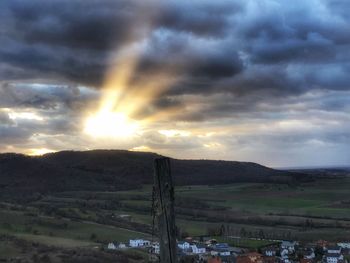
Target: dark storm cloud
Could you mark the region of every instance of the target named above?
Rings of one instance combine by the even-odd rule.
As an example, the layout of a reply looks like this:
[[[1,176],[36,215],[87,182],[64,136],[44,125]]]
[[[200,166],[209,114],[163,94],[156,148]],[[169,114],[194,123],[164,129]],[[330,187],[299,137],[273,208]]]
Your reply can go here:
[[[110,53],[122,45],[136,34],[140,26],[137,21],[142,15],[135,1],[34,1],[26,2],[18,1],[5,1],[1,3],[2,36],[0,40],[3,44],[0,50],[1,61],[9,67],[2,70],[2,78],[19,78],[50,78],[66,80],[100,87],[103,74],[106,69]],[[182,67],[190,74],[197,76],[219,77],[231,76],[242,69],[237,55],[237,51],[226,42],[207,47],[206,39],[215,36],[220,38],[224,37],[223,33],[230,29],[229,17],[240,9],[239,5],[225,3],[213,4],[202,2],[191,5],[180,2],[170,1],[159,4],[157,15],[153,15],[150,19],[154,24],[154,32],[163,30],[168,32],[166,39],[156,34],[150,33],[149,46],[154,48],[162,46],[160,54],[156,49],[144,51],[141,55],[141,73],[145,70],[157,70],[161,67],[176,68]],[[197,37],[204,37],[202,42],[197,44],[202,47],[191,46],[191,41]],[[185,35],[178,38],[179,33]]]
[[[33,140],[34,134],[42,133],[55,136],[60,133],[71,136],[78,131],[84,108],[98,99],[98,90],[102,85],[105,72],[111,62],[110,58],[125,51],[125,45],[139,51],[137,70],[133,77],[139,83],[155,76],[167,76],[175,79],[165,92],[135,114],[139,120],[161,111],[171,111],[170,122],[183,121],[189,125],[217,125],[216,127],[244,124],[254,124],[254,133],[218,137],[219,144],[242,148],[242,157],[257,156],[264,151],[270,154],[270,160],[279,160],[282,152],[274,149],[290,149],[288,157],[308,159],[298,151],[304,147],[323,149],[338,156],[337,151],[344,153],[348,144],[350,87],[350,4],[344,0],[309,0],[281,1],[265,0],[260,1],[240,0],[235,1],[183,0],[150,1],[80,0],[25,1],[17,0],[2,0],[0,4],[0,115],[0,136],[2,145],[17,144]],[[196,148],[201,147],[202,139],[189,137],[193,145],[185,138],[173,139],[162,137],[155,131],[143,144],[157,148]],[[44,122],[10,118],[8,109],[15,111],[30,111],[44,118]],[[41,141],[59,148],[67,147],[64,141],[44,137]],[[40,86],[30,86],[34,83],[59,83]],[[81,88],[81,84],[96,89],[92,91]],[[71,139],[72,143],[83,144],[80,140]],[[319,158],[325,160],[328,155]]]
[[[116,43],[123,41],[129,33],[133,15],[135,15],[131,9],[133,5],[131,1],[103,1],[103,4],[98,1],[43,1],[37,0],[29,1],[23,1],[15,0],[13,1],[6,1],[2,4],[3,12],[8,18],[7,22],[11,23],[13,27],[5,28],[5,32],[17,39],[21,39],[30,43],[40,43],[77,48],[106,50]]]
[[[193,1],[189,2],[183,1],[168,1],[160,4],[161,8],[160,9],[161,13],[156,22],[163,28],[167,28],[179,32],[188,32],[203,37],[211,37],[222,38],[231,29],[232,25],[229,20],[231,16],[243,10],[239,2],[236,3],[232,1],[216,1],[215,3],[211,1]]]
[[[257,3],[253,1],[220,1],[213,3],[209,1],[167,1],[161,2],[149,1],[153,28],[145,40],[147,44],[142,51],[137,75],[149,74],[161,70],[173,71],[182,81],[173,86],[173,93],[214,93],[222,90],[237,94],[254,92],[258,90],[273,94],[285,94],[298,92],[311,87],[332,88],[333,81],[313,73],[303,79],[295,79],[284,72],[287,65],[323,65],[350,57],[346,47],[349,43],[349,20],[339,11],[350,7],[340,1],[298,1],[292,6],[285,2],[263,1]],[[14,0],[1,2],[1,42],[0,55],[3,66],[0,73],[2,79],[35,78],[59,79],[97,87],[101,85],[104,73],[108,65],[107,59],[113,51],[124,44],[142,26],[134,21],[142,17],[136,1],[29,1]],[[348,82],[348,78],[345,73],[340,80],[342,84]],[[346,65],[338,64],[342,69]]]
[[[161,29],[154,32],[150,38],[147,46],[141,59],[138,70],[142,73],[149,73],[153,71],[169,70],[174,72],[180,76],[192,79],[205,78],[209,81],[226,77],[234,76],[243,69],[242,62],[238,55],[237,51],[227,41],[213,40],[202,40],[190,35],[183,33],[178,33],[167,30]]]
[[[43,78],[58,79],[96,86],[100,85],[107,66],[107,59],[112,48],[122,45],[124,40],[131,35],[132,28],[131,26],[137,13],[132,8],[135,4],[130,1],[106,1],[102,4],[98,1],[22,1],[16,0],[14,1],[2,1],[0,5],[1,27],[1,40],[0,57],[2,63],[6,63],[9,67],[2,70],[0,74],[3,79],[32,78]],[[25,72],[17,70],[23,68]]]
[[[95,101],[98,97],[94,92],[85,90],[81,91],[78,87],[57,85],[29,84],[24,83],[20,84],[6,83],[0,83],[0,103],[1,107],[10,108],[16,108],[18,109],[23,108],[48,110],[57,109],[63,106],[66,110],[71,109],[71,110],[75,109],[82,104],[88,105],[91,101]]]

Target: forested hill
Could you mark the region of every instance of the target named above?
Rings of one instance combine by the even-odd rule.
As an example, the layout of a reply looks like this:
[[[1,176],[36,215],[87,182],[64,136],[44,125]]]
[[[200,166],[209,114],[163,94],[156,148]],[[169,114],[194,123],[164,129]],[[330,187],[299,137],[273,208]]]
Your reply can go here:
[[[153,183],[153,160],[161,155],[152,153],[117,150],[94,150],[92,151],[64,151],[35,157],[18,154],[0,154],[0,192],[5,193],[13,193],[24,194],[30,192],[40,192],[94,190],[116,190],[137,188],[142,184],[148,184]],[[210,184],[222,184],[238,182],[265,182],[288,183],[306,179],[306,175],[276,170],[254,163],[229,161],[197,160],[183,160],[171,159],[172,174],[177,185]]]

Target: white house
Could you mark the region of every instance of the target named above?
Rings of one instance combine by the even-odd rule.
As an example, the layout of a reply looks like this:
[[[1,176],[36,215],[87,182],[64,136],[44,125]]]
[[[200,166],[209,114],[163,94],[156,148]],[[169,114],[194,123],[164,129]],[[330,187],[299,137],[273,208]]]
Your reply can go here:
[[[345,249],[350,249],[350,242],[341,242],[336,244],[338,245],[338,246]]]
[[[177,242],[179,243],[177,244],[179,248],[185,251],[190,249],[190,243],[189,243],[185,241],[179,241],[181,242]]]
[[[206,253],[206,247],[203,245],[199,244],[195,244],[190,246],[193,253],[196,254],[202,254]]]
[[[342,254],[336,253],[327,253],[325,256],[326,262],[329,263],[337,263],[343,261],[344,258]]]
[[[327,249],[327,253],[332,254],[340,254],[341,252],[341,247],[339,246],[334,246],[332,247],[328,247]]]
[[[231,252],[229,250],[225,249],[215,249],[217,250],[213,250],[209,253],[213,256],[230,256],[231,254]]]
[[[109,243],[107,248],[111,250],[113,250],[117,249],[117,247],[114,243],[110,242],[112,243]]]
[[[132,247],[139,247],[150,246],[151,242],[147,240],[140,239],[136,239],[134,240],[129,240],[129,246]]]
[[[151,252],[155,254],[160,254],[160,247],[159,242],[158,244],[157,242],[153,244],[151,248]]]
[[[282,251],[283,249],[287,249],[290,253],[293,253],[295,251],[295,247],[298,243],[295,241],[282,241],[281,246]]]
[[[263,254],[266,256],[271,256],[269,257],[273,256],[276,256],[277,250],[276,248],[272,247],[268,247],[263,250]]]

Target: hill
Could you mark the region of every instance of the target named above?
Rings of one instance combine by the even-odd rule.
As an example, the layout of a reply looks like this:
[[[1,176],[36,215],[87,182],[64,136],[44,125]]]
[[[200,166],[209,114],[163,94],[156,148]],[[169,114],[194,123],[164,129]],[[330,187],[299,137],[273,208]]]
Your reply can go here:
[[[139,187],[143,184],[153,183],[153,160],[161,156],[154,153],[140,152],[133,152],[121,150],[94,150],[92,151],[65,151],[38,156],[30,156],[9,153],[0,155],[0,185],[2,194],[10,194],[15,193],[19,195],[37,192],[39,193],[52,192],[89,190],[100,191],[134,189]],[[265,182],[288,183],[308,179],[306,175],[299,173],[294,173],[272,169],[255,163],[230,161],[196,160],[184,160],[172,159],[171,163],[174,180],[176,185],[213,184],[222,184],[238,182]]]

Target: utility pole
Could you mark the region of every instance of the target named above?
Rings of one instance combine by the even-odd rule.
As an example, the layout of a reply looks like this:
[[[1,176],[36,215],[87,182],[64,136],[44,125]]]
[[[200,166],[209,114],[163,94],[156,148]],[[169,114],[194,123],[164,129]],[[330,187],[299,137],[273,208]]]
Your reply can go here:
[[[159,158],[155,159],[154,166],[155,173],[154,174],[155,196],[156,206],[156,214],[158,225],[159,238],[160,250],[160,263],[173,263],[177,262],[176,259],[177,246],[176,243],[176,228],[175,224],[174,201],[174,191],[170,167],[170,162],[169,158]]]

